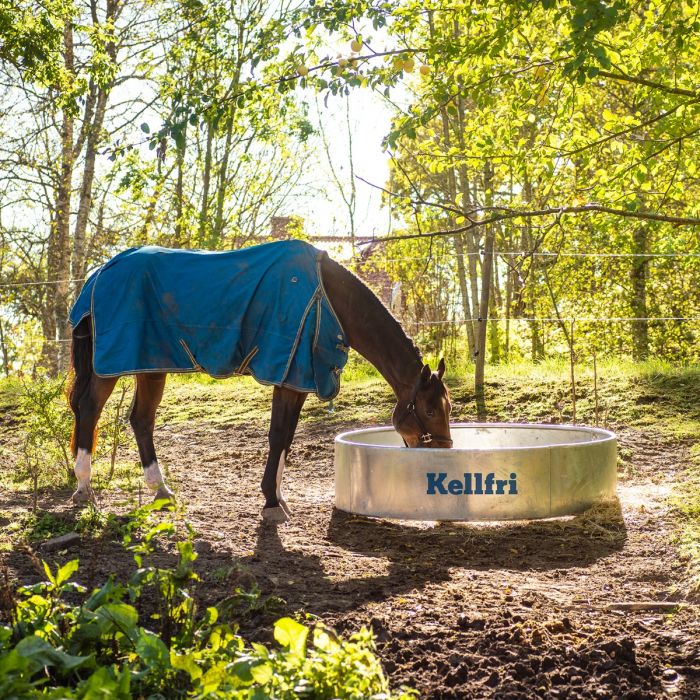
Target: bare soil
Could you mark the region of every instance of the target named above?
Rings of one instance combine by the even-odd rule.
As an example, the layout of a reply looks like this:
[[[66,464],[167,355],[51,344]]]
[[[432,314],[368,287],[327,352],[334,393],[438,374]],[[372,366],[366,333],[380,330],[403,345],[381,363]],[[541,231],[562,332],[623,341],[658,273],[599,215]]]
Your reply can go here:
[[[682,475],[690,445],[650,431],[613,424],[626,457],[620,474],[619,501],[568,519],[493,524],[409,523],[356,517],[333,509],[333,437],[340,431],[368,423],[301,421],[285,477],[285,495],[294,515],[292,523],[276,526],[262,522],[260,484],[266,448],[266,421],[251,418],[244,423],[224,425],[206,420],[158,426],[156,436],[159,453],[197,534],[200,604],[211,604],[256,581],[264,596],[278,596],[287,602],[283,609],[265,608],[244,618],[242,631],[249,638],[269,641],[270,622],[278,615],[298,611],[347,632],[369,624],[375,632],[378,650],[393,687],[408,685],[427,698],[625,698],[700,697],[700,622],[696,605],[682,595],[685,570],[672,543],[676,518],[667,501]],[[117,542],[107,539],[85,539],[80,552],[82,584],[96,585],[112,572],[129,571],[132,562]],[[17,550],[2,555],[13,576],[24,583],[37,577],[26,554]],[[67,491],[44,494],[42,508],[70,516]],[[27,494],[2,493],[0,510],[11,513],[28,506]],[[101,506],[113,512],[126,511],[125,494],[114,490],[102,493]],[[455,415],[465,419],[469,408],[456,404]],[[679,602],[673,610],[648,603]],[[75,552],[48,555],[63,560]],[[128,447],[129,458],[137,460],[134,448]]]

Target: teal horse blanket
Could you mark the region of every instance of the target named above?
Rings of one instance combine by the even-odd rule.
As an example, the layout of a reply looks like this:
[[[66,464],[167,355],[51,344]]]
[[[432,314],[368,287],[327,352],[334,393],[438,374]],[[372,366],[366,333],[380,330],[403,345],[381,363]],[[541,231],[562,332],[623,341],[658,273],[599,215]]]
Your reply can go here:
[[[74,329],[85,316],[92,316],[93,338],[93,366],[96,374],[104,377],[146,372],[187,372],[202,371],[216,378],[249,373],[259,382],[316,394],[323,400],[331,400],[339,390],[339,375],[347,360],[347,340],[325,292],[320,275],[320,260],[325,253],[302,241],[281,241],[229,252],[190,251],[147,246],[127,250],[110,259],[88,278],[69,316]]]

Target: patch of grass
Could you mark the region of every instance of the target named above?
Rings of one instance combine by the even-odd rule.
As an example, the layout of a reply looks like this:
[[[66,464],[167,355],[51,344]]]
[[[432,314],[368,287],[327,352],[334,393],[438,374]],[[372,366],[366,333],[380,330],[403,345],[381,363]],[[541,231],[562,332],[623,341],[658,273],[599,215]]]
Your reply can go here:
[[[211,424],[234,424],[259,420],[269,411],[271,400],[271,389],[259,384],[249,377],[236,377],[220,380],[213,380],[205,375],[177,375],[169,378],[159,412],[159,425],[201,421]]]
[[[18,414],[20,407],[20,400],[22,389],[21,381],[14,377],[0,378],[0,414],[5,414],[6,417],[17,418],[22,417]]]
[[[700,443],[696,443],[691,450],[692,463],[680,483],[678,494],[672,498],[672,503],[680,514],[681,524],[680,530],[677,536],[677,544],[681,555],[687,563],[689,578],[689,589],[696,594],[700,593]]]
[[[75,527],[74,522],[60,514],[44,511],[20,513],[1,531],[4,536],[18,537],[23,540],[30,543],[42,541],[74,531]]]
[[[119,519],[112,514],[108,514],[98,510],[91,506],[87,506],[81,510],[67,513],[55,513],[48,511],[27,512],[11,514],[6,525],[0,529],[0,541],[6,543],[19,540],[30,544],[40,542],[72,532],[77,532],[84,536],[99,538],[111,535],[118,536],[120,529]]]

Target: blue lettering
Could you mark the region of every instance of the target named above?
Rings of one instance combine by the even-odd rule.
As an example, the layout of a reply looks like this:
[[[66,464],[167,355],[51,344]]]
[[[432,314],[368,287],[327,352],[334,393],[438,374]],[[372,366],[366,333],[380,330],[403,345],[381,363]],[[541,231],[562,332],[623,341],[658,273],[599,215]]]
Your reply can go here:
[[[438,476],[434,473],[427,473],[428,486],[426,494],[431,495],[435,495],[436,493],[447,494],[448,492],[443,483],[447,476],[447,473],[440,473]]]
[[[447,480],[448,473],[444,472],[437,473],[433,472],[426,472],[427,486],[426,494],[431,495],[463,495],[467,496],[476,495],[518,495],[517,484],[517,473],[510,473],[510,479],[497,479],[494,471],[484,474],[479,472],[471,473],[466,471],[463,475],[463,480],[455,479]]]
[[[456,479],[450,481],[448,485],[448,489],[450,494],[455,495],[459,495],[463,493],[463,485],[461,481]]]

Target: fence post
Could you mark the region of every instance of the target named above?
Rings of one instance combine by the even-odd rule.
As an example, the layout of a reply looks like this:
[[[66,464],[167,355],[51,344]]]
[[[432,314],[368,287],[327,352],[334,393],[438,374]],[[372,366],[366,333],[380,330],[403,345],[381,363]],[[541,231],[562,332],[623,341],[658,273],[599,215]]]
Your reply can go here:
[[[575,370],[575,362],[576,360],[574,346],[574,332],[575,320],[572,320],[570,328],[570,377],[571,385],[572,407],[572,420],[573,424],[576,424],[576,393]]]

